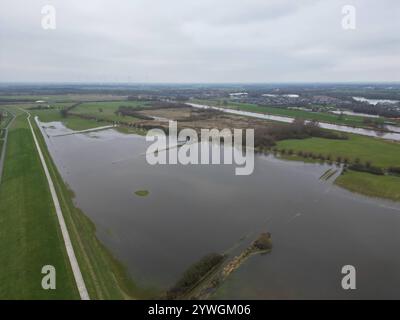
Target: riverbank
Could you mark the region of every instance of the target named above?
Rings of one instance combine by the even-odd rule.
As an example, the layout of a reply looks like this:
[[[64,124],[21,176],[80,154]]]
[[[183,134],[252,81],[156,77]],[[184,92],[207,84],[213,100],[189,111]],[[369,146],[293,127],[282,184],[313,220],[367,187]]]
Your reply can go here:
[[[400,177],[396,176],[378,176],[376,175],[348,170],[348,171],[339,176],[335,181],[335,184],[348,190],[368,196],[372,197],[376,197],[383,198],[395,201],[400,201]]]

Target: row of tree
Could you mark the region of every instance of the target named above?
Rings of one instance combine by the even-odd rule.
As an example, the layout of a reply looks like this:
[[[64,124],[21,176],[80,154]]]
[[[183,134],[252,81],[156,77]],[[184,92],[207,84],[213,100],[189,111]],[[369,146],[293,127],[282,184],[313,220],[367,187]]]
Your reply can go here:
[[[260,148],[276,146],[276,141],[291,139],[303,139],[313,137],[317,137],[329,139],[337,139],[344,140],[349,138],[346,135],[323,129],[319,127],[318,123],[314,121],[306,122],[301,119],[296,119],[290,124],[272,124],[264,127],[256,128],[255,133],[255,147],[262,147]]]
[[[216,253],[210,253],[191,266],[184,272],[182,276],[174,286],[167,291],[166,298],[170,300],[179,298],[186,293],[204,277],[207,273],[224,260],[224,255]]]

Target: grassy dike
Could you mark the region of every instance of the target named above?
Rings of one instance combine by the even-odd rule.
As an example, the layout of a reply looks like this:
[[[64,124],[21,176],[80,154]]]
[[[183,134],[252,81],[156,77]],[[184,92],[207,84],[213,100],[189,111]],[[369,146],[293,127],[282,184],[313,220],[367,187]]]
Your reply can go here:
[[[25,114],[20,114],[11,128],[2,184],[0,188],[0,260],[2,264],[0,270],[0,299],[80,299],[68,260],[45,175],[38,156]],[[53,163],[42,135],[34,120],[31,120],[34,129],[54,183],[83,277],[91,299],[117,299],[146,298],[151,297],[153,293],[136,287],[127,274],[124,268],[96,238],[94,224],[72,203],[73,194],[66,186]],[[53,264],[57,269],[57,290],[47,291],[41,289],[41,267],[46,264]]]
[[[3,177],[0,187],[0,299],[78,299],[79,295],[77,291],[66,253],[47,182],[40,162],[28,124],[24,116],[19,115],[14,121],[10,129],[4,166]],[[57,284],[56,290],[43,290],[41,286],[42,277],[41,270],[44,265],[52,265],[56,268]]]

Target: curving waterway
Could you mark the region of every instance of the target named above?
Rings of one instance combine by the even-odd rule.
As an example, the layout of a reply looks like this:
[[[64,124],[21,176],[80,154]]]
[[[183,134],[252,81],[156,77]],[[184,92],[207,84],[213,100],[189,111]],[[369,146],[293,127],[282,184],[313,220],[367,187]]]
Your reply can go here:
[[[343,125],[339,125],[322,122],[317,122],[321,128],[339,131],[342,132],[358,134],[366,136],[375,137],[390,140],[400,141],[400,132],[385,132],[347,126]],[[212,106],[205,105],[192,103],[186,103],[195,108],[212,109],[228,113],[233,114],[251,117],[262,119],[288,123],[293,123],[294,118],[289,117],[258,113],[232,109]],[[398,130],[400,129],[394,126],[390,126]]]

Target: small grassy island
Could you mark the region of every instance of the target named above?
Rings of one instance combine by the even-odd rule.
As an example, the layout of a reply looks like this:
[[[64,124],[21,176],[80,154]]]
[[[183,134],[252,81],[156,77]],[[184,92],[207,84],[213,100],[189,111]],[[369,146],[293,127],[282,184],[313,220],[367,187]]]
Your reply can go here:
[[[149,195],[149,191],[147,190],[138,190],[134,192],[135,194],[136,195],[141,197],[145,197]]]

